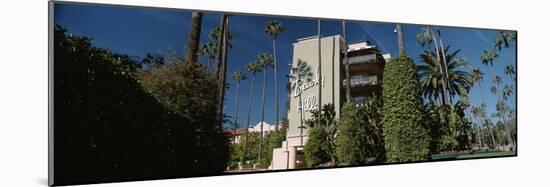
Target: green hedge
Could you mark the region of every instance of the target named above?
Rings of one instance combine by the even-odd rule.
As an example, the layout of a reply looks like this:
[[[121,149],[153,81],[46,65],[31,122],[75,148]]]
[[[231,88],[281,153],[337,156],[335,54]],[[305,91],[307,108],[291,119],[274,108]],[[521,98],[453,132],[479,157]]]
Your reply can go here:
[[[430,145],[430,137],[428,128],[425,126],[423,118],[424,114],[423,109],[423,105],[416,67],[412,59],[404,55],[402,55],[391,60],[385,65],[383,80],[384,84],[383,91],[383,102],[382,121],[385,140],[386,157],[388,162],[401,162],[425,160],[429,159],[430,153],[429,147]]]

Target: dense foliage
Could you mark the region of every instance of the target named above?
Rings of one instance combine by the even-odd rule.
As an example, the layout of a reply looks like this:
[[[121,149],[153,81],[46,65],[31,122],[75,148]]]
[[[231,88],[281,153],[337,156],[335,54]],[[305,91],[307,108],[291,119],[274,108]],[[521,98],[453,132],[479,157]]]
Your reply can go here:
[[[366,152],[369,162],[373,162],[378,163],[385,162],[386,158],[386,154],[384,146],[384,138],[382,126],[382,110],[383,104],[382,97],[377,95],[373,95],[368,97],[363,105],[359,110],[362,122],[361,126],[362,125],[365,130],[366,134],[367,152]]]
[[[336,138],[336,154],[339,165],[356,165],[363,164],[367,163],[367,149],[368,151],[367,135],[358,109],[351,103],[347,102],[342,108],[340,118],[337,125],[338,131]]]
[[[193,130],[197,145],[198,150],[191,152],[197,157],[202,158],[195,161],[196,166],[204,168],[220,167],[225,166],[228,154],[227,136],[223,133],[223,129],[219,124],[216,119],[211,116],[216,116],[216,100],[212,99],[216,97],[217,92],[211,92],[217,85],[215,78],[201,67],[200,63],[183,63],[182,60],[175,59],[161,68],[157,68],[141,73],[140,82],[144,90],[153,96],[160,103],[172,112],[189,120],[189,122],[178,124],[185,127],[189,127],[188,130]],[[215,168],[220,171],[226,167],[221,168]]]
[[[55,180],[57,184],[66,184],[120,180],[161,178],[183,176],[194,176],[219,173],[225,168],[228,155],[226,138],[213,120],[211,114],[215,114],[215,105],[212,101],[211,90],[215,88],[212,78],[197,65],[175,64],[164,66],[161,58],[146,58],[151,62],[147,67],[152,71],[143,74],[143,80],[139,69],[144,63],[134,61],[126,55],[117,54],[105,49],[92,46],[90,38],[68,34],[66,29],[56,27],[54,33],[54,102]],[[147,87],[146,92],[141,85]]]
[[[312,115],[312,118],[305,121],[305,125],[312,130],[309,131],[308,140],[304,148],[305,154],[305,159],[308,164],[312,164],[309,166],[317,166],[322,164],[326,164],[333,165],[336,163],[335,144],[335,139],[337,131],[336,111],[333,104],[326,104],[319,110],[315,110],[311,111]],[[321,132],[315,132],[317,131],[323,131]]]
[[[231,145],[231,153],[230,158],[228,164],[231,169],[236,169],[239,163],[241,163],[243,167],[251,167],[255,164],[259,163],[258,167],[263,168],[267,168],[271,163],[272,159],[273,149],[280,148],[283,141],[286,140],[286,129],[281,129],[281,130],[265,134],[262,141],[267,144],[260,149],[260,134],[257,132],[252,132],[247,136],[242,137],[239,142]],[[257,160],[258,151],[261,151],[262,155],[267,155],[264,157],[262,157],[260,161]]]
[[[430,158],[430,136],[429,131],[424,120],[424,113],[418,74],[414,63],[412,59],[404,55],[400,55],[389,62],[385,65],[383,80],[384,84],[383,95],[383,103],[382,120],[385,143],[386,157],[389,162],[401,162],[427,160]]]
[[[326,140],[327,135],[325,131],[324,131],[322,127],[317,125],[313,127],[308,130],[308,140],[304,148],[304,157],[307,165],[311,167],[315,167],[330,161],[330,157],[328,151],[328,143]]]

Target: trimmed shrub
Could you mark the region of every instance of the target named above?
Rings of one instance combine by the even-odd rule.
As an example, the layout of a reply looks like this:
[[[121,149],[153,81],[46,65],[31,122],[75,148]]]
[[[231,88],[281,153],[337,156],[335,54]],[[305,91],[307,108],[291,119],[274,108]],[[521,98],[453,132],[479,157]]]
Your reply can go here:
[[[384,84],[383,91],[383,102],[382,121],[385,140],[386,157],[389,162],[404,162],[411,161],[428,160],[430,156],[430,136],[429,131],[424,122],[424,118],[423,105],[416,66],[411,58],[404,55],[402,55],[391,60],[385,65],[383,80]]]

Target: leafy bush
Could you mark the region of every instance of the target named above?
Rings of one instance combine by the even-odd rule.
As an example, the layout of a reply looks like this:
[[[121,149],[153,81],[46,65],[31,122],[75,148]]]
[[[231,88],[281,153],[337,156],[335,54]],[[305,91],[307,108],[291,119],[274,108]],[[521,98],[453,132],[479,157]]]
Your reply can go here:
[[[336,113],[333,104],[326,104],[322,107],[321,111],[317,110],[311,111],[313,118],[305,121],[306,125],[314,131],[312,135],[309,131],[308,140],[304,148],[305,156],[304,154],[304,159],[309,166],[318,166],[324,164],[332,165],[336,162],[335,143],[335,139],[337,130]],[[321,117],[319,120],[319,116]]]
[[[455,150],[459,147],[459,143],[455,137],[451,135],[443,135],[440,140],[439,143],[439,150],[442,151],[450,151]]]
[[[151,74],[148,80],[140,78],[140,63],[132,60],[126,55],[116,54],[105,49],[92,46],[90,38],[68,34],[66,29],[56,26],[54,33],[54,102],[55,180],[58,185],[65,184],[114,181],[189,176],[220,173],[225,169],[228,157],[227,138],[218,127],[218,123],[212,118],[216,112],[211,90],[215,90],[215,79],[210,77],[206,71],[194,64],[165,66],[158,62],[158,68],[166,68],[166,73]],[[186,87],[163,87],[164,84],[177,85],[181,83]],[[162,84],[149,84],[156,81]],[[145,91],[142,84],[149,88]]]
[[[382,126],[382,118],[381,120],[383,102],[381,96],[374,95],[367,98],[363,106],[359,110],[363,126],[365,130],[366,134],[367,150],[367,154],[370,162],[376,162],[380,163],[385,162],[385,157],[384,138]]]
[[[423,103],[422,101],[418,77],[416,67],[412,59],[404,55],[392,59],[385,65],[383,80],[384,84],[383,91],[383,102],[382,120],[385,143],[386,157],[389,162],[400,162],[426,160],[430,158],[430,137],[429,130],[426,126],[424,119]]]
[[[336,152],[337,160],[339,165],[356,165],[363,164],[367,163],[367,147],[368,149],[366,134],[360,114],[358,110],[352,103],[348,102],[343,107],[340,114],[340,118],[338,122],[337,128],[338,128],[335,144],[336,144]]]
[[[308,132],[308,140],[304,148],[304,155],[306,163],[310,167],[314,167],[330,161],[330,157],[327,152],[328,146],[326,139],[327,135],[321,126],[315,126],[310,128]]]

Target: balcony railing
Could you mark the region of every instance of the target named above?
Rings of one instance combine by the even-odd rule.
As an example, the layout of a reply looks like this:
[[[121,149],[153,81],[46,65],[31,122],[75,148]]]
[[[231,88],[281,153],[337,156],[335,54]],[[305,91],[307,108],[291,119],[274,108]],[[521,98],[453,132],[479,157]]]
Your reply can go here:
[[[351,87],[364,86],[378,85],[381,83],[381,79],[380,81],[377,76],[369,76],[367,77],[361,77],[361,79],[351,79]],[[345,78],[343,81],[343,86],[347,86],[347,81]]]
[[[348,60],[350,64],[360,64],[376,62],[376,55],[374,54],[370,54],[368,55],[364,55],[352,57],[349,57]]]

